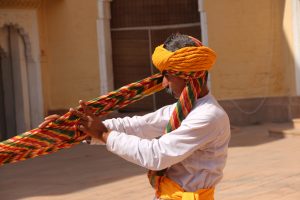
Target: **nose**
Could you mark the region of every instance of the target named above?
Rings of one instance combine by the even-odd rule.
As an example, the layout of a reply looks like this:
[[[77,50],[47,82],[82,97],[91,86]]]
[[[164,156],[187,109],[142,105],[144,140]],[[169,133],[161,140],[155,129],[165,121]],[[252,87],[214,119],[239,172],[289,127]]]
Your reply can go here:
[[[162,82],[162,86],[165,88],[167,88],[169,86],[169,82],[166,77],[164,77]]]

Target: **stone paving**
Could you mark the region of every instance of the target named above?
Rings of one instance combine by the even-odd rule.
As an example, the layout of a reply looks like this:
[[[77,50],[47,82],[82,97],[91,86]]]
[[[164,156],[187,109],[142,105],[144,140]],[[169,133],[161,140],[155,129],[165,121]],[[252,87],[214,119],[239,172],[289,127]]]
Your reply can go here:
[[[144,169],[129,163],[106,151],[105,146],[91,146],[82,144],[67,150],[63,150],[58,153],[22,162],[15,164],[11,164],[0,167],[0,200],[66,200],[70,199],[75,200],[94,200],[98,199],[111,200],[119,199],[126,200],[149,199],[153,199],[153,192],[147,182]],[[266,124],[246,127],[233,127],[232,136],[229,151],[229,155],[222,182],[218,185],[215,197],[218,200],[300,200],[300,137],[296,134],[280,134],[280,130],[276,135],[269,136],[268,131],[270,129],[282,130],[291,128],[291,124]]]

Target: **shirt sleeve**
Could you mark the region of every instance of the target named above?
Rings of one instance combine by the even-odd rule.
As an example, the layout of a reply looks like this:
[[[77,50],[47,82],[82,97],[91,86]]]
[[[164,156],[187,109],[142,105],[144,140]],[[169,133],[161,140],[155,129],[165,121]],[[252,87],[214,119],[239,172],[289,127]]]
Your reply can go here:
[[[150,139],[155,138],[161,136],[164,132],[166,126],[169,121],[172,112],[174,108],[175,104],[171,105],[165,106],[156,111],[142,116],[137,116],[120,118],[116,118],[110,119],[103,121],[104,125],[111,131],[121,132],[130,135],[134,135],[146,139]],[[94,145],[106,145],[102,141],[96,138],[92,138],[89,144]]]
[[[113,131],[122,132],[130,135],[134,135],[143,138],[147,139],[151,139],[162,135],[164,132],[165,127],[166,127],[171,115],[171,111],[173,110],[173,106],[171,105],[172,106],[167,106],[163,107],[156,111],[145,115],[143,116],[135,116],[131,117],[117,118],[106,120],[103,122],[108,129]]]
[[[107,149],[112,152],[133,163],[152,170],[159,170],[164,169],[183,160],[193,153],[197,149],[204,149],[206,145],[215,139],[216,137],[215,123],[209,120],[199,121],[190,121],[186,124],[184,120],[179,128],[169,133],[164,135],[158,139],[145,139],[132,135],[128,135],[119,131],[112,131],[109,136],[107,142]]]

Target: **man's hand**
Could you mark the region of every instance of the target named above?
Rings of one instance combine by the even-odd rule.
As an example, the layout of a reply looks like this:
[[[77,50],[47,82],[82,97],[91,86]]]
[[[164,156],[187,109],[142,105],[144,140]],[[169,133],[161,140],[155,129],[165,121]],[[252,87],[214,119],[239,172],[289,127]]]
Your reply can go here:
[[[81,109],[82,107],[82,112],[72,108],[70,108],[70,112],[80,118],[79,121],[80,125],[79,125],[78,129],[84,132],[91,137],[98,139],[106,143],[109,132],[108,130],[102,122],[100,118],[94,115],[91,110],[87,107],[84,101],[80,100],[79,102]],[[44,122],[41,123],[38,127],[42,129],[43,128],[44,128],[50,123],[56,120],[60,117],[62,116],[55,114],[46,117]]]
[[[44,118],[45,121],[41,123],[38,127],[42,129],[43,128],[44,128],[50,123],[56,120],[60,117],[60,115],[54,114],[55,115],[46,116],[48,117]]]
[[[80,100],[79,102],[80,106],[81,109],[82,107],[82,111],[77,110],[72,108],[70,108],[70,112],[78,117],[79,117],[79,122],[80,124],[78,128],[82,131],[88,135],[92,137],[100,140],[106,143],[109,132],[108,130],[102,122],[100,118],[94,115],[92,111],[89,109],[84,101]]]

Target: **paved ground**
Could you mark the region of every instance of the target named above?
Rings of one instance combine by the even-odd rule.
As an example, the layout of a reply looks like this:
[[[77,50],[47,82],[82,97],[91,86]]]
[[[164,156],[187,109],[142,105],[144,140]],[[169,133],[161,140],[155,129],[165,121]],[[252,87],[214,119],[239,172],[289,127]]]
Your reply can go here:
[[[94,200],[98,199],[111,200],[121,199],[125,200],[152,199],[152,191],[147,182],[144,172],[146,171],[141,168],[126,162],[106,151],[104,147],[83,145],[79,145],[70,150],[63,150],[55,154],[0,167],[0,200],[66,200],[70,199],[75,200]],[[229,150],[229,156],[224,178],[217,188],[216,199],[221,200],[300,200],[300,136],[286,136],[281,134],[271,137],[268,134],[268,129],[273,128],[288,128],[291,124],[267,124],[240,128],[236,126],[232,132],[232,138]]]

